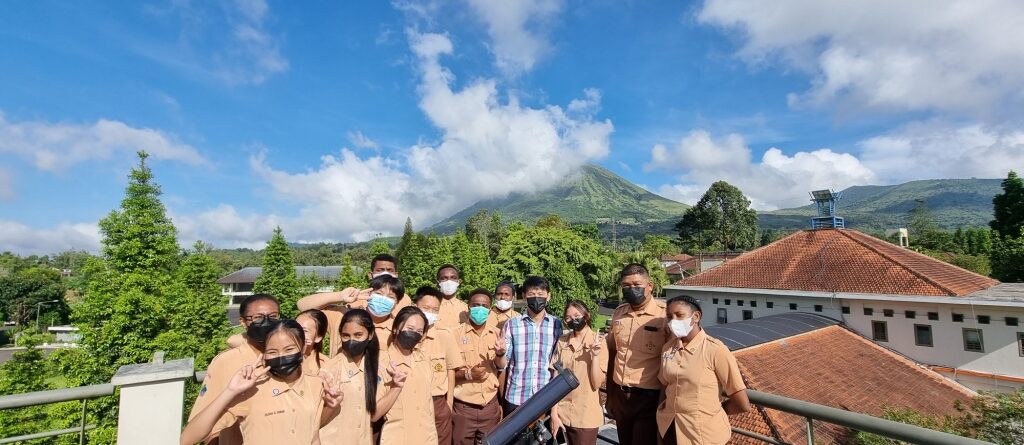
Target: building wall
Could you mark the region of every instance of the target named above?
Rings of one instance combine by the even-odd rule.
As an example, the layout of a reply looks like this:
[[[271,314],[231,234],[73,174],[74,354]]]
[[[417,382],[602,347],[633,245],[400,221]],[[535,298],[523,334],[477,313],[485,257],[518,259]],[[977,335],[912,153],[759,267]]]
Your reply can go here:
[[[685,293],[700,300],[704,315],[702,325],[718,325],[718,310],[724,309],[728,322],[742,321],[745,310],[754,318],[794,311],[816,313],[842,321],[850,328],[868,338],[873,338],[872,322],[884,321],[888,337],[887,341],[876,341],[920,363],[1024,378],[1024,358],[1021,354],[1019,335],[1024,336],[1024,308],[900,302],[885,300],[846,300],[839,298],[799,297],[688,290],[666,289],[667,298]],[[965,350],[963,328],[981,329],[983,342],[983,353]],[[932,346],[917,345],[914,324],[931,326]],[[1019,326],[1006,326],[1006,317],[1017,317]],[[954,313],[963,315],[963,322],[954,322],[952,318]],[[928,320],[928,312],[938,313],[938,320]],[[989,316],[989,324],[980,323],[981,316]],[[906,311],[914,311],[914,319],[907,318]],[[865,308],[872,309],[872,315],[865,315]],[[887,309],[892,311],[892,317],[884,315]],[[849,313],[843,313],[843,306],[849,307]]]

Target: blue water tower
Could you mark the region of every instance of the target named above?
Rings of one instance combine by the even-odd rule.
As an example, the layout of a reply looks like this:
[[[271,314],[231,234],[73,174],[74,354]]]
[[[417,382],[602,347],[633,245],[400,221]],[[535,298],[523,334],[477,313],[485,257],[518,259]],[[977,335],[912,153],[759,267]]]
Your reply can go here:
[[[814,202],[817,208],[817,216],[811,219],[811,229],[818,229],[836,228],[841,229],[845,228],[844,218],[836,216],[836,203],[842,196],[842,192],[835,192],[831,190],[817,190],[810,193],[812,198],[811,201]]]

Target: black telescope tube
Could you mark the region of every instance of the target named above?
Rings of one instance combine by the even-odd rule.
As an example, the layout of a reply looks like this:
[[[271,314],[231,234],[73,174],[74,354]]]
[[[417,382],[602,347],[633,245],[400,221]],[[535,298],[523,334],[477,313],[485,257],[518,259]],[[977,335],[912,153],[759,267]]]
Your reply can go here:
[[[507,445],[518,439],[520,434],[573,390],[579,386],[579,381],[571,370],[563,369],[560,364],[555,364],[557,376],[521,405],[510,415],[502,420],[492,431],[487,434],[483,441],[484,445]]]

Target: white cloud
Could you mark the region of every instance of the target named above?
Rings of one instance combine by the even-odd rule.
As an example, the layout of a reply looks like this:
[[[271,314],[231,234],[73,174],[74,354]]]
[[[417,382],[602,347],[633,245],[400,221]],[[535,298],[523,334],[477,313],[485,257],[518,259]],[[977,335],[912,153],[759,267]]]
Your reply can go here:
[[[694,130],[673,146],[656,145],[652,150],[652,161],[644,167],[648,170],[658,169],[676,172],[682,183],[664,185],[657,189],[658,193],[691,204],[695,203],[714,181],[724,180],[740,188],[751,199],[753,207],[765,210],[806,204],[808,191],[827,188],[841,190],[849,186],[872,183],[876,178],[875,173],[853,155],[835,152],[826,148],[787,155],[777,148],[769,148],[757,163],[752,161],[752,152],[741,135],[733,134],[717,140],[704,130]]]
[[[349,131],[346,135],[350,143],[356,148],[369,149],[379,149],[379,144],[375,141],[364,134],[360,131]]]
[[[864,140],[859,143],[861,160],[888,183],[898,183],[916,179],[939,178],[1003,178],[1010,169],[1020,169],[1024,164],[1024,131],[977,124],[958,126],[939,121],[913,123],[883,135]]]
[[[234,0],[236,14],[230,19],[232,26],[232,45],[219,54],[217,72],[226,82],[236,84],[261,84],[273,75],[285,72],[289,69],[289,61],[280,53],[280,39],[267,31],[265,26],[269,9],[265,0]]]
[[[175,137],[154,129],[132,127],[122,122],[102,119],[91,125],[30,121],[8,122],[0,112],[0,153],[10,153],[30,160],[38,169],[53,172],[62,171],[73,165],[86,161],[110,159],[116,155],[145,150],[155,159],[176,161],[198,166],[208,165],[208,161],[192,146],[177,141]]]
[[[12,200],[16,195],[14,185],[14,180],[10,172],[4,168],[0,168],[0,202]]]
[[[811,74],[813,78],[809,91],[790,96],[792,103],[819,105],[833,103],[860,110],[937,111],[998,117],[1000,110],[1018,110],[1024,96],[1024,47],[1020,42],[1024,36],[1024,3],[1014,0],[914,0],[894,2],[881,0],[838,1],[790,0],[767,2],[752,0],[707,0],[698,14],[698,21],[741,32],[742,47],[738,55],[755,64],[778,61],[787,67]]]
[[[514,75],[531,70],[539,60],[551,51],[551,45],[547,38],[547,30],[552,20],[562,9],[563,0],[465,0],[478,19],[484,23],[491,41],[490,48],[495,57],[495,65],[508,75]]]
[[[273,215],[265,215],[252,213],[245,215],[240,214],[232,205],[222,204],[214,208],[192,215],[179,214],[169,208],[168,214],[178,231],[179,244],[183,246],[189,246],[198,240],[202,240],[219,248],[248,248],[259,249],[264,247],[276,226],[282,223],[283,219]]]
[[[583,101],[566,109],[553,105],[537,108],[524,107],[512,96],[502,103],[496,81],[489,79],[477,80],[456,91],[451,88],[455,76],[442,65],[438,59],[453,52],[452,41],[440,34],[412,34],[409,40],[418,60],[420,107],[442,136],[437,143],[420,142],[391,158],[378,155],[362,158],[347,148],[336,156],[323,156],[319,168],[301,173],[293,173],[275,169],[262,154],[251,158],[251,168],[268,182],[276,198],[301,204],[300,216],[280,222],[291,240],[357,240],[370,238],[379,232],[398,233],[409,215],[418,227],[423,228],[482,199],[504,196],[514,192],[528,192],[551,187],[585,163],[602,158],[609,152],[609,138],[613,129],[612,122],[596,120],[593,114],[599,107],[600,93],[595,90],[586,92]],[[260,232],[260,241],[268,236]]]
[[[8,251],[23,255],[38,254],[36,255],[50,254],[73,249],[95,252],[99,251],[101,238],[98,228],[95,224],[78,223],[78,224],[63,223],[52,229],[41,229],[33,228],[17,222],[0,220],[0,251]]]

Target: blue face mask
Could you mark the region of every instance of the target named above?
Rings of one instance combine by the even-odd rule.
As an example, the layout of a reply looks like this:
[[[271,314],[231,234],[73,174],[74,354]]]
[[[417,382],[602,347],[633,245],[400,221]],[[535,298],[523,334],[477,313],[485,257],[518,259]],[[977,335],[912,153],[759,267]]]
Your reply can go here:
[[[487,320],[489,316],[490,312],[489,308],[484,307],[480,306],[476,306],[469,309],[469,317],[472,323],[476,325],[483,325]]]
[[[390,314],[395,305],[394,300],[377,293],[373,293],[368,303],[368,309],[372,315],[379,317],[385,317]]]

